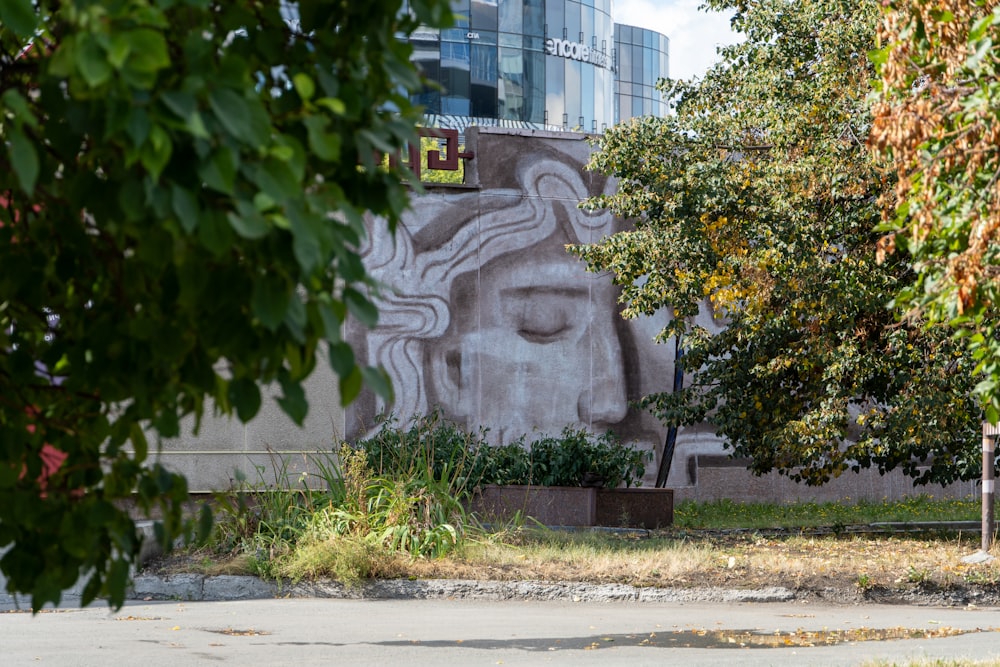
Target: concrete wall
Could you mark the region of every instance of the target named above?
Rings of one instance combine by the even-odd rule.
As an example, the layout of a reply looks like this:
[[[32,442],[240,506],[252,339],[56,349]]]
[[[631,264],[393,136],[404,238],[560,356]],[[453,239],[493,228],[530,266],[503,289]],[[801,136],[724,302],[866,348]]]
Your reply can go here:
[[[371,331],[350,322],[345,333],[364,363],[385,367],[395,386],[396,402],[388,407],[367,390],[346,412],[339,408],[336,380],[323,360],[307,386],[311,409],[304,428],[294,427],[273,401],[266,400],[260,416],[246,426],[217,419],[206,420],[198,437],[188,436],[166,444],[162,459],[189,476],[193,490],[226,488],[238,468],[253,482],[261,476],[254,466],[264,466],[263,478],[273,482],[275,466],[295,478],[314,469],[309,459],[333,451],[342,438],[363,438],[387,409],[403,420],[439,407],[445,417],[472,429],[486,427],[497,444],[580,426],[600,433],[609,429],[659,456],[667,432],[654,418],[629,404],[645,394],[670,388],[673,376],[673,345],[656,345],[652,339],[667,321],[662,317],[622,321],[610,276],[591,274],[564,249],[567,244],[590,243],[623,228],[610,214],[584,212],[577,205],[588,196],[611,191],[613,184],[583,168],[592,149],[583,134],[476,128],[467,132],[465,151],[476,156],[466,163],[466,185],[435,186],[416,198],[393,238],[380,220],[370,220],[371,237],[362,250],[370,273],[382,284],[379,327]],[[742,500],[873,499],[928,492],[954,496],[976,493],[971,483],[944,490],[913,486],[902,475],[848,474],[821,489],[808,489],[776,476],[756,477],[725,457],[722,444],[708,424],[680,430],[668,485],[677,490],[676,500],[728,497]],[[654,483],[656,460],[647,467],[646,487]],[[719,326],[706,315],[702,324]]]
[[[439,407],[446,418],[472,429],[487,427],[494,442],[507,443],[525,434],[556,433],[567,427],[614,431],[623,439],[650,450],[661,448],[666,431],[653,417],[630,406],[630,402],[671,382],[673,347],[656,345],[651,340],[667,321],[648,318],[630,322],[622,320],[611,276],[585,272],[584,264],[566,252],[566,244],[591,243],[622,228],[622,223],[607,213],[588,213],[577,206],[586,197],[611,189],[606,179],[583,169],[591,150],[583,134],[473,129],[466,137],[466,150],[476,154],[467,167],[467,189],[437,188],[418,198],[393,239],[376,220],[364,258],[373,276],[386,286],[380,302],[380,326],[373,331],[351,326],[348,338],[368,364],[386,367],[396,388],[396,404],[387,407],[368,393],[347,411],[347,438],[363,436],[386,408],[402,419]]]
[[[159,456],[166,466],[187,476],[191,492],[205,492],[232,488],[240,474],[251,484],[272,484],[283,475],[296,485],[305,472],[309,485],[322,485],[316,460],[324,461],[338,448],[344,433],[344,412],[341,408],[337,382],[326,359],[317,361],[316,369],[306,382],[306,394],[310,409],[302,427],[297,426],[283,412],[275,400],[280,394],[280,388],[275,386],[262,391],[262,406],[257,416],[245,425],[237,420],[211,416],[209,407],[198,434],[193,433],[194,422],[191,418],[182,423],[182,437],[163,442]]]

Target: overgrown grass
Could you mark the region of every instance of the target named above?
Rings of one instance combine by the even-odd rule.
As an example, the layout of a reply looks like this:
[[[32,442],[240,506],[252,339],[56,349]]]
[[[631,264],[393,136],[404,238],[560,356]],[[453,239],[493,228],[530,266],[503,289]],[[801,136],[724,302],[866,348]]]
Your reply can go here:
[[[728,500],[700,503],[691,501],[679,502],[675,508],[675,526],[682,528],[713,529],[745,528],[749,529],[778,528],[836,527],[885,522],[976,521],[981,515],[980,503],[975,500],[935,499],[926,495],[917,495],[896,501],[843,503],[826,503],[804,502],[785,504],[759,503],[739,503]]]
[[[391,477],[376,475],[369,465],[365,453],[345,447],[340,456],[344,496],[315,510],[297,539],[296,547],[275,560],[272,574],[297,580],[302,578],[331,577],[350,584],[385,573],[388,563],[401,556],[415,558],[444,556],[457,546],[467,521],[454,477],[438,478],[429,472],[428,463],[416,460],[407,476]]]
[[[447,498],[441,506],[429,505],[426,487],[388,484],[357,457],[352,471],[342,476],[343,485],[331,492],[270,491],[254,506],[232,515],[242,532],[236,548],[231,546],[238,531],[220,529],[215,552],[193,554],[185,568],[206,573],[238,572],[241,565],[251,574],[294,579],[332,578],[351,585],[372,578],[453,578],[519,580],[527,579],[626,583],[639,586],[840,587],[860,590],[906,586],[996,585],[1000,580],[1000,561],[981,565],[964,565],[962,557],[978,549],[979,531],[922,536],[860,535],[818,537],[794,533],[770,537],[754,531],[735,533],[700,532],[691,525],[709,528],[768,526],[802,527],[829,523],[831,516],[847,523],[877,520],[965,519],[977,504],[917,498],[893,503],[871,503],[840,507],[807,503],[785,506],[726,503],[686,504],[677,509],[688,527],[651,534],[553,531],[523,521],[485,530]],[[826,519],[815,521],[821,509],[827,509]]]
[[[1000,580],[1000,564],[971,568],[956,563],[978,543],[978,533],[926,541],[903,536],[820,540],[803,535],[767,539],[753,529],[780,528],[841,527],[878,522],[978,521],[980,511],[978,501],[938,500],[922,495],[895,502],[748,504],[726,501],[677,504],[674,529],[639,538],[636,534],[568,533],[539,528],[522,517],[487,530],[464,508],[471,493],[485,478],[533,468],[519,446],[517,457],[501,457],[484,445],[484,433],[469,434],[434,415],[413,419],[405,428],[390,419],[384,431],[330,456],[312,460],[318,478],[294,477],[280,460],[271,461],[272,478],[265,480],[262,466],[254,483],[242,479],[231,492],[217,496],[217,521],[209,549],[192,554],[185,566],[208,573],[245,571],[269,578],[305,579],[332,578],[352,585],[369,578],[395,577],[524,578],[630,583],[636,585],[769,585],[781,581],[793,586],[830,576],[859,588],[903,584],[945,583],[994,584]],[[638,474],[628,466],[638,463],[613,440],[584,441],[576,432],[566,431],[562,437],[573,466],[586,457],[580,453],[593,447],[627,474]],[[750,529],[742,538],[721,538],[710,529]],[[616,472],[607,477],[626,480]]]
[[[321,483],[303,476],[289,483],[286,461],[273,460],[274,481],[263,480],[264,468],[258,468],[259,480],[253,485],[242,479],[233,491],[216,497],[218,521],[212,538],[212,552],[245,559],[252,573],[273,578],[333,577],[349,583],[390,573],[390,564],[402,558],[437,558],[456,548],[472,520],[466,516],[463,502],[471,492],[470,473],[475,462],[466,434],[432,416],[413,420],[409,429],[390,428],[371,439],[357,443],[353,448],[345,444],[337,454],[311,460]]]

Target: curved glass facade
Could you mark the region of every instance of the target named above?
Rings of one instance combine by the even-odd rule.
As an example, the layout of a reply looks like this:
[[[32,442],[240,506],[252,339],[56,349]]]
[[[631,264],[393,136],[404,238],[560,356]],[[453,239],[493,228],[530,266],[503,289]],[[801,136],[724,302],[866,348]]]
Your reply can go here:
[[[667,115],[667,106],[655,86],[657,81],[668,76],[669,66],[669,39],[660,33],[636,26],[615,25],[617,79],[615,83],[616,106],[615,111],[615,122],[638,116],[648,115],[663,116]]]
[[[620,103],[616,101],[616,66],[621,70],[621,47],[616,47],[616,28],[611,14],[612,0],[452,0],[452,9],[457,18],[455,27],[445,30],[421,29],[412,35],[413,59],[440,88],[428,88],[414,99],[425,108],[430,123],[441,127],[462,129],[473,124],[598,132],[627,115],[619,116]],[[627,44],[630,69],[634,49],[641,49],[639,68],[628,72],[629,104],[645,113],[661,113],[659,108],[645,102],[653,99],[655,81],[666,74],[667,38],[655,32],[629,27],[627,34],[634,39],[637,34],[640,42]],[[632,105],[636,89],[646,95],[638,105]],[[645,47],[646,34],[650,35],[650,50]],[[644,60],[652,57],[648,68]]]
[[[548,125],[585,132],[595,132],[613,122],[613,66],[614,26],[611,14],[611,0],[547,0],[545,17],[547,30],[546,35],[545,104]]]

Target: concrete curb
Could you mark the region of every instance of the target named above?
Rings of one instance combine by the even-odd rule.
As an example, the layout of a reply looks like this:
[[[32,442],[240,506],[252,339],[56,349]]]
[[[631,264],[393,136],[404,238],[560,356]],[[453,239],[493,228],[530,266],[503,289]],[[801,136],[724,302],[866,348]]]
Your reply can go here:
[[[781,586],[757,590],[740,590],[716,588],[642,588],[618,584],[596,584],[533,581],[500,582],[467,580],[379,580],[351,587],[332,581],[289,583],[267,582],[251,576],[178,574],[169,576],[137,575],[127,598],[134,600],[164,600],[219,601],[278,598],[399,599],[469,599],[503,601],[520,600],[586,602],[627,602],[650,603],[686,602],[786,602],[797,598],[796,592]]]

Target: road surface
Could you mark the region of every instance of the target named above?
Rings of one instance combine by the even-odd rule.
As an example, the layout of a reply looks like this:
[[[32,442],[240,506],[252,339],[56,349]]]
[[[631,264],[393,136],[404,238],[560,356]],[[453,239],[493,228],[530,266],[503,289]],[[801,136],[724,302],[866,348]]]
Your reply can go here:
[[[875,658],[901,662],[919,658],[1000,659],[1000,610],[867,605],[850,606],[809,603],[665,604],[442,600],[359,600],[298,598],[215,602],[130,602],[117,613],[101,606],[48,610],[33,617],[28,611],[0,610],[0,663],[7,666],[141,664],[145,666],[210,665],[569,665],[658,665],[856,665]],[[981,631],[951,636],[883,641],[856,641],[891,627],[948,636],[960,631]]]

